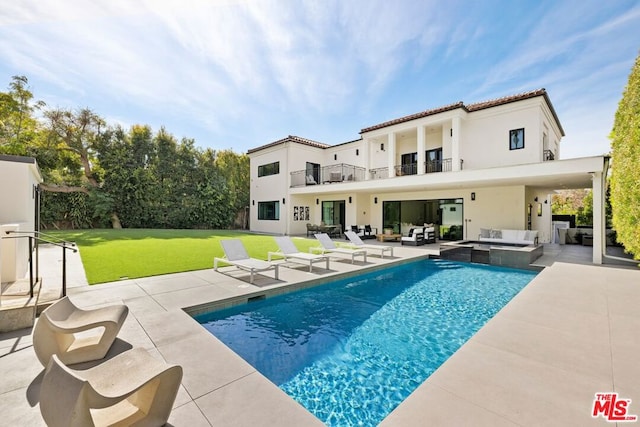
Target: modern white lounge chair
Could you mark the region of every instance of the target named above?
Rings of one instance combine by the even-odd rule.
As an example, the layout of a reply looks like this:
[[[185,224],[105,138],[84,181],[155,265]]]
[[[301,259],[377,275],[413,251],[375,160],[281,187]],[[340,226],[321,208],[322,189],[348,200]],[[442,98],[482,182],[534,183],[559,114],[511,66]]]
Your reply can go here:
[[[128,310],[126,305],[121,304],[90,310],[83,310],[75,306],[68,297],[64,297],[43,311],[35,325],[33,333],[33,346],[37,357],[41,364],[46,367],[52,355],[57,355],[64,364],[73,364],[100,359],[104,358],[113,343],[127,316]]]
[[[166,424],[173,406],[181,381],[183,372],[181,366],[168,364],[155,358],[142,348],[136,348],[120,354],[92,368],[84,370],[74,370],[64,365],[56,355],[52,356],[45,372],[40,391],[39,405],[42,416],[48,427],[122,426],[161,426]]]
[[[280,250],[277,252],[268,252],[268,261],[271,261],[273,256],[283,257],[287,261],[297,262],[304,264],[309,263],[309,272],[312,272],[312,266],[314,262],[325,262],[327,271],[329,268],[330,257],[329,256],[300,252],[291,239],[287,236],[276,236],[274,238]]]
[[[353,263],[355,262],[355,256],[362,256],[365,263],[366,263],[367,251],[363,249],[355,249],[343,248],[336,246],[332,239],[325,233],[319,233],[314,235],[322,246],[318,247],[310,247],[310,252],[318,251],[322,253],[337,253],[350,255]]]
[[[242,270],[250,272],[250,283],[253,283],[255,273],[263,271],[274,270],[275,272],[275,279],[279,280],[278,268],[278,264],[275,264],[261,260],[249,257],[241,240],[237,239],[228,239],[222,240],[220,242],[225,253],[225,258],[214,257],[214,270],[218,272],[218,262],[221,262],[232,265]]]
[[[385,258],[384,257],[385,252],[389,252],[389,255],[393,257],[393,246],[374,245],[370,244],[365,244],[358,235],[354,232],[350,231],[346,231],[345,234],[353,246],[359,249],[364,249],[368,251],[372,251],[375,250],[380,251],[381,258]]]
[[[401,237],[401,245],[407,245],[420,246],[426,244],[425,237],[425,231],[424,231],[426,227],[416,227],[410,229],[408,236]]]

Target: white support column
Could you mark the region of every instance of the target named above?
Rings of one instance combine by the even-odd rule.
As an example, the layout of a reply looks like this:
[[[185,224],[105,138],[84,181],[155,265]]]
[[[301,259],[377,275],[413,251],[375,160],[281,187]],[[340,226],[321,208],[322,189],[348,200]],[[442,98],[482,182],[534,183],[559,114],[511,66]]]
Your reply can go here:
[[[458,171],[461,169],[460,152],[461,128],[461,121],[460,117],[454,117],[452,120],[451,136],[452,152],[452,171]]]
[[[425,174],[425,126],[421,125],[417,129],[417,174],[420,175]]]
[[[606,246],[605,235],[606,231],[605,227],[604,202],[605,193],[604,190],[603,172],[600,171],[592,173],[593,216],[593,264],[603,264],[603,254]]]
[[[388,155],[388,159],[389,177],[396,177],[395,168],[396,146],[396,134],[392,132],[388,134],[388,143],[387,141],[388,149],[387,148]]]
[[[363,167],[365,168],[365,178],[363,179],[367,180],[371,179],[370,167],[371,163],[370,154],[371,149],[371,145],[372,143],[370,139],[365,139],[362,148],[362,154],[364,159],[364,163]]]

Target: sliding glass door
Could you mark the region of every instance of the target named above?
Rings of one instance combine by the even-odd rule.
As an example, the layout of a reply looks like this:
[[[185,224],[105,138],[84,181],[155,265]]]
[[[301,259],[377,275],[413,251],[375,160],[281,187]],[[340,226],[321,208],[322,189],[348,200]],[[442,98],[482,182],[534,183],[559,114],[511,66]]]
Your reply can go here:
[[[442,239],[453,240],[458,240],[463,239],[463,203],[462,199],[436,199],[430,200],[386,201],[383,204],[383,229],[392,229],[394,233],[406,234],[410,228],[427,224],[434,224],[436,231],[436,236]]]
[[[322,220],[325,225],[340,225],[343,232],[345,228],[345,200],[339,201],[322,201]]]

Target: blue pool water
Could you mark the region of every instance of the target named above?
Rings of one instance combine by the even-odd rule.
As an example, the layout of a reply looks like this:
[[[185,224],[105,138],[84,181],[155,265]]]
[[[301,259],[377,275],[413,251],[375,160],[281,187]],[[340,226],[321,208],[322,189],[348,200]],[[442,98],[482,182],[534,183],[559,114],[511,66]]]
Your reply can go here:
[[[263,374],[329,426],[376,425],[381,421],[528,283],[536,276],[534,272],[438,260],[423,260],[315,287],[197,316],[196,320]]]

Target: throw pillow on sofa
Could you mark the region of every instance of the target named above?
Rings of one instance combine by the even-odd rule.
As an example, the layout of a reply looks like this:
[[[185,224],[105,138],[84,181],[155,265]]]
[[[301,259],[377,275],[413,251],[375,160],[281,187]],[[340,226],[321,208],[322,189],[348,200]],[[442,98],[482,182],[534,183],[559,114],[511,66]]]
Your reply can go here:
[[[490,230],[490,238],[497,239],[501,239],[502,237],[502,230],[492,230],[494,229]]]

